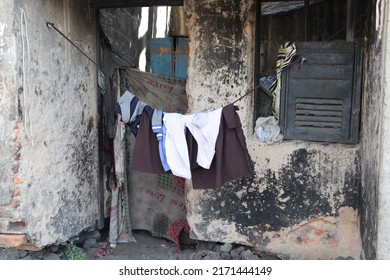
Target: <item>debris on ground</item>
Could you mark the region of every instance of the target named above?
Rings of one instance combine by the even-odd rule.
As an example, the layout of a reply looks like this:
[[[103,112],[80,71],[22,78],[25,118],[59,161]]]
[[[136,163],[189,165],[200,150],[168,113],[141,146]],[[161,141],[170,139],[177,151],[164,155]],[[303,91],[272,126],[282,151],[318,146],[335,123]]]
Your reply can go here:
[[[133,234],[137,242],[123,243],[118,243],[113,249],[100,231],[91,231],[93,232],[84,233],[74,238],[63,244],[48,246],[38,251],[31,251],[19,250],[12,248],[0,248],[0,260],[79,260],[84,259],[91,260],[98,259],[121,260],[265,260],[274,260],[283,259],[283,257],[277,255],[264,252],[257,253],[253,248],[237,244],[198,241],[186,242],[182,243],[182,252],[177,252],[177,244],[169,240],[164,239],[151,236],[150,232],[142,231],[134,231]]]

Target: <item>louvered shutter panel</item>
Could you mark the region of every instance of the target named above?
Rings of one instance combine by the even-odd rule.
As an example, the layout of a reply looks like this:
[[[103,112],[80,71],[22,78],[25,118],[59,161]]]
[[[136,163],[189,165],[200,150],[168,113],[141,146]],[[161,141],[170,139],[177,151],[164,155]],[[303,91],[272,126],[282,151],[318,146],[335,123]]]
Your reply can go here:
[[[282,73],[281,96],[280,125],[285,139],[289,139],[346,143],[357,143],[359,130],[361,79],[361,54],[357,44],[352,42],[338,41],[331,42],[313,42],[297,43],[297,53],[308,60],[302,65],[295,64]]]

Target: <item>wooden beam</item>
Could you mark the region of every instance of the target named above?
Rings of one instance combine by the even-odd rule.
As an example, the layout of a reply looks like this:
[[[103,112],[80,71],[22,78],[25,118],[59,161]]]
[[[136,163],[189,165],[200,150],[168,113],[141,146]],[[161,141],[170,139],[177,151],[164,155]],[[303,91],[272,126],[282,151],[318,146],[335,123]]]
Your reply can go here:
[[[298,0],[258,0],[261,2],[283,2],[296,1],[300,1]],[[305,0],[300,0],[303,1]]]
[[[94,4],[95,8],[101,9],[104,8],[122,8],[127,7],[148,6],[182,6],[184,1],[185,0],[94,0]]]
[[[253,121],[255,124],[255,122],[260,115],[261,100],[259,87],[258,89],[257,86],[259,83],[261,72],[260,74],[261,60],[261,6],[261,2],[263,1],[257,0],[256,0],[255,5],[256,12],[255,25],[255,49],[254,60],[255,58],[254,65],[254,82],[253,86],[255,87],[254,98],[255,107],[254,108],[254,117]]]

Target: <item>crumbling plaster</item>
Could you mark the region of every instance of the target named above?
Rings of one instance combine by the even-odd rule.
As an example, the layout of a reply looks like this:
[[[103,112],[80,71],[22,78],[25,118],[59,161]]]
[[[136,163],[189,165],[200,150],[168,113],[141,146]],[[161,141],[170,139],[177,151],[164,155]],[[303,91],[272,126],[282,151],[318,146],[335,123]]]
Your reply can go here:
[[[28,246],[34,248],[65,241],[86,229],[94,228],[98,213],[98,188],[97,176],[98,162],[97,127],[99,120],[97,112],[96,87],[96,68],[78,51],[54,30],[46,27],[46,21],[52,22],[93,59],[95,55],[94,20],[91,2],[74,0],[60,1],[37,0],[33,1],[16,0],[7,2],[6,10],[1,9],[1,13],[10,13],[1,19],[6,19],[5,41],[9,51],[2,55],[1,80],[7,79],[8,83],[3,83],[0,102],[2,118],[0,136],[2,143],[0,161],[6,161],[7,165],[2,166],[1,187],[12,190],[14,195],[17,188],[18,205],[7,211],[12,213],[19,213],[17,217],[0,217],[8,223],[0,230],[0,234],[25,234]],[[11,227],[11,221],[18,222],[19,227]],[[3,64],[4,59],[8,64]]]
[[[286,255],[295,258],[330,258],[345,257],[360,258],[361,248],[358,219],[358,202],[360,182],[360,160],[358,146],[294,141],[287,141],[269,146],[260,142],[253,134],[253,93],[236,103],[246,136],[248,150],[255,164],[254,176],[235,181],[217,190],[193,190],[189,182],[189,189],[187,193],[188,213],[187,217],[192,230],[190,235],[197,239],[203,240],[246,244],[263,250]],[[253,88],[253,69],[254,1],[206,1],[185,1],[185,8],[189,20],[190,40],[189,77],[187,84],[190,112],[197,112],[225,105],[235,100]]]
[[[13,10],[13,3],[11,2],[7,5],[3,5],[0,11],[0,95],[0,108],[2,116],[0,119],[0,180],[0,205],[5,205],[10,203],[12,197],[13,187],[9,182],[11,182],[13,176],[11,171],[13,163],[13,159],[12,154],[16,153],[17,148],[13,140],[14,138],[14,129],[15,123],[13,121],[17,112],[15,97],[7,92],[16,92],[16,70],[14,66],[16,59],[16,50],[15,52],[16,39],[12,32]]]

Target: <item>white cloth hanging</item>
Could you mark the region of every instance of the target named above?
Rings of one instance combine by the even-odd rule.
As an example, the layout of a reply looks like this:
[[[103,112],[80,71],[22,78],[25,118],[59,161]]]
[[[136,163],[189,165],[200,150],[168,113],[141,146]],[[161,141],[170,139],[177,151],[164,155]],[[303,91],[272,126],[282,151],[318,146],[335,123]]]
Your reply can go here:
[[[194,114],[190,120],[186,122],[186,125],[194,137],[198,145],[197,163],[202,167],[206,169],[209,169],[215,154],[215,146],[219,131],[220,124],[221,118],[222,108],[218,108],[217,110],[210,111]]]
[[[198,146],[197,162],[202,168],[209,169],[215,154],[215,146],[219,131],[222,111],[222,107],[215,110],[187,115],[183,115],[176,113],[165,113],[163,119],[166,130],[165,146],[167,161],[170,168],[174,175],[186,178],[191,180],[191,172],[187,145],[185,133],[187,127],[195,139]]]
[[[184,117],[186,116],[176,113],[165,113],[163,119],[166,129],[165,147],[167,162],[173,174],[187,179],[191,179],[191,174],[189,158],[188,150],[185,135],[185,122]]]

